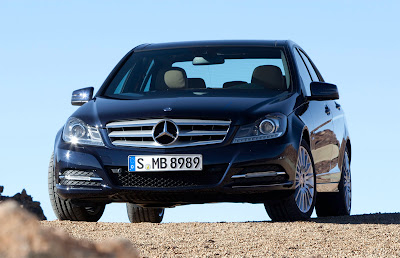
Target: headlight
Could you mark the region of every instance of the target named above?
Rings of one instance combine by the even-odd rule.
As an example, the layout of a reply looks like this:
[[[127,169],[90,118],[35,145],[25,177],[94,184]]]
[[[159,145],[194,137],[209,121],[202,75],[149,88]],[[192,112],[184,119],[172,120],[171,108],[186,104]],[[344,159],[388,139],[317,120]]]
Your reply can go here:
[[[276,113],[274,114],[270,114],[253,124],[241,126],[238,131],[232,143],[239,143],[270,139],[277,138],[281,136],[285,133],[287,125],[287,118],[284,114]]]
[[[77,144],[84,144],[89,145],[104,146],[101,136],[97,127],[90,126],[81,120],[77,118],[72,117],[69,118],[64,127],[63,134],[63,140],[70,143]]]

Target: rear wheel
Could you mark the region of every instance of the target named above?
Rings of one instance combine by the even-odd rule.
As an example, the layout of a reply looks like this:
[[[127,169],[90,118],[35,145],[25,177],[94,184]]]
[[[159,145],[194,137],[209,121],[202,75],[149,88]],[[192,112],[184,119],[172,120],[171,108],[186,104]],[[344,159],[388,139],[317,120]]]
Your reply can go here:
[[[310,149],[306,141],[302,140],[299,150],[298,159],[296,165],[295,188],[294,193],[285,199],[277,200],[269,200],[265,203],[265,207],[268,214],[273,221],[292,221],[309,219],[314,209],[316,196],[316,182],[314,164]]]
[[[341,216],[350,215],[352,194],[351,193],[351,178],[350,161],[347,148],[346,148],[343,159],[342,168],[341,178],[338,186],[339,190],[338,192],[330,193],[319,193],[316,204],[316,212],[318,217],[335,216]]]
[[[147,222],[155,223],[159,223],[162,221],[164,214],[164,208],[145,208],[135,204],[129,203],[127,203],[127,211],[130,223],[134,223]]]
[[[59,197],[55,190],[56,180],[55,181],[54,162],[54,154],[52,154],[50,161],[48,172],[48,185],[49,195],[52,207],[55,214],[59,220],[83,221],[94,222],[98,221],[101,217],[103,213],[105,208],[105,204],[96,204],[88,206],[79,206],[71,202],[71,200],[65,200]]]

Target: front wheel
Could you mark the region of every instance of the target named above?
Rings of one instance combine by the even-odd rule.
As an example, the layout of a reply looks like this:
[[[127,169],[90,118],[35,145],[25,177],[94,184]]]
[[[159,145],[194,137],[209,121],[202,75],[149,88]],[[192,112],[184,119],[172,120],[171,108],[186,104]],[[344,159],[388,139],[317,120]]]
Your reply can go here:
[[[54,154],[52,154],[48,170],[48,185],[49,195],[52,207],[54,212],[56,216],[59,220],[84,221],[91,222],[95,222],[99,220],[104,212],[105,206],[104,204],[94,204],[90,206],[79,206],[71,202],[71,200],[65,200],[59,197],[59,196],[56,192],[55,186],[56,184],[54,168]]]
[[[295,185],[295,189],[294,193],[285,199],[277,200],[269,200],[265,203],[265,207],[268,214],[273,221],[288,221],[305,220],[309,219],[314,209],[316,197],[316,178],[313,160],[310,149],[306,141],[302,140],[299,150],[296,166]]]
[[[138,205],[130,203],[127,203],[127,211],[129,219],[131,223],[149,222],[152,223],[159,223],[162,221],[164,214],[164,208],[148,208],[142,207]]]

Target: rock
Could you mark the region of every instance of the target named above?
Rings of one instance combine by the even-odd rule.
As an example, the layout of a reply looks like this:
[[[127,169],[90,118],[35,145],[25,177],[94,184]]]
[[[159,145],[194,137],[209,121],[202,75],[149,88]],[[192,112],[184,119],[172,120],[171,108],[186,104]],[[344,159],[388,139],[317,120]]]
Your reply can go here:
[[[117,258],[132,257],[139,257],[137,250],[132,245],[128,240],[112,240],[102,243],[96,243],[84,240],[79,240],[71,238],[68,234],[60,230],[52,228],[47,228],[40,225],[35,216],[22,209],[15,201],[6,201],[0,204],[0,257],[58,257],[62,258],[83,257],[113,257]]]
[[[16,194],[12,197],[10,198],[18,202],[21,206],[23,208],[36,215],[39,220],[45,220],[48,218],[46,218],[42,209],[40,205],[40,202],[34,201],[33,200],[31,196],[27,194],[25,189],[23,189],[21,193]]]
[[[40,205],[40,202],[34,201],[30,195],[29,196],[24,188],[21,193],[17,193],[12,197],[1,196],[2,191],[4,190],[4,186],[0,186],[0,202],[2,201],[9,200],[13,200],[17,202],[21,205],[21,207],[36,215],[39,220],[44,220],[48,219],[46,218],[42,209]]]

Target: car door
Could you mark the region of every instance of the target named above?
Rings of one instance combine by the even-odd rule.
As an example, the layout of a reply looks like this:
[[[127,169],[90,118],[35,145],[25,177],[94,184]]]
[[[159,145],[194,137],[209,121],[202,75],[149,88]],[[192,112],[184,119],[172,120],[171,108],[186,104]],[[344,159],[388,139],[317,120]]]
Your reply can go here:
[[[344,113],[338,100],[327,100],[326,104],[330,112],[331,112],[333,128],[333,135],[328,139],[329,143],[332,147],[331,162],[331,168],[328,175],[325,176],[331,184],[329,191],[335,190],[336,185],[339,183],[341,174],[341,166],[345,143],[345,138],[346,130],[345,132],[346,125]],[[300,55],[305,61],[307,68],[313,73],[317,76],[317,70],[308,56],[301,50],[299,50]]]
[[[333,118],[333,123],[336,140],[335,144],[333,145],[331,167],[332,181],[339,182],[341,175],[341,165],[343,161],[343,154],[345,150],[346,138],[345,140],[346,130],[346,123],[344,113],[340,104],[339,105],[339,100],[332,100],[331,107]]]
[[[321,176],[321,180],[325,182],[330,183],[325,185],[324,190],[329,191],[335,190],[340,180],[341,172],[341,161],[340,157],[344,156],[339,154],[344,152],[343,145],[345,137],[345,127],[344,114],[338,101],[339,100],[328,100],[324,102],[326,102],[327,108],[331,114],[333,129],[327,140],[331,146],[331,168],[328,174]],[[305,61],[307,68],[311,71],[311,75],[313,75],[319,79],[323,77],[317,75],[319,73],[308,56],[301,50],[299,50],[300,55]]]
[[[309,111],[313,121],[313,128],[309,128],[311,139],[311,146],[310,146],[314,161],[317,178],[317,187],[322,184],[330,183],[331,181],[330,175],[332,154],[332,144],[335,140],[333,131],[332,114],[328,101],[324,101],[310,100],[308,104],[309,106],[307,113]],[[302,80],[307,96],[311,96],[310,87],[310,83],[313,81],[320,81],[314,70],[307,68],[305,57],[302,57],[300,49],[294,48],[294,57],[298,68],[299,74]]]

